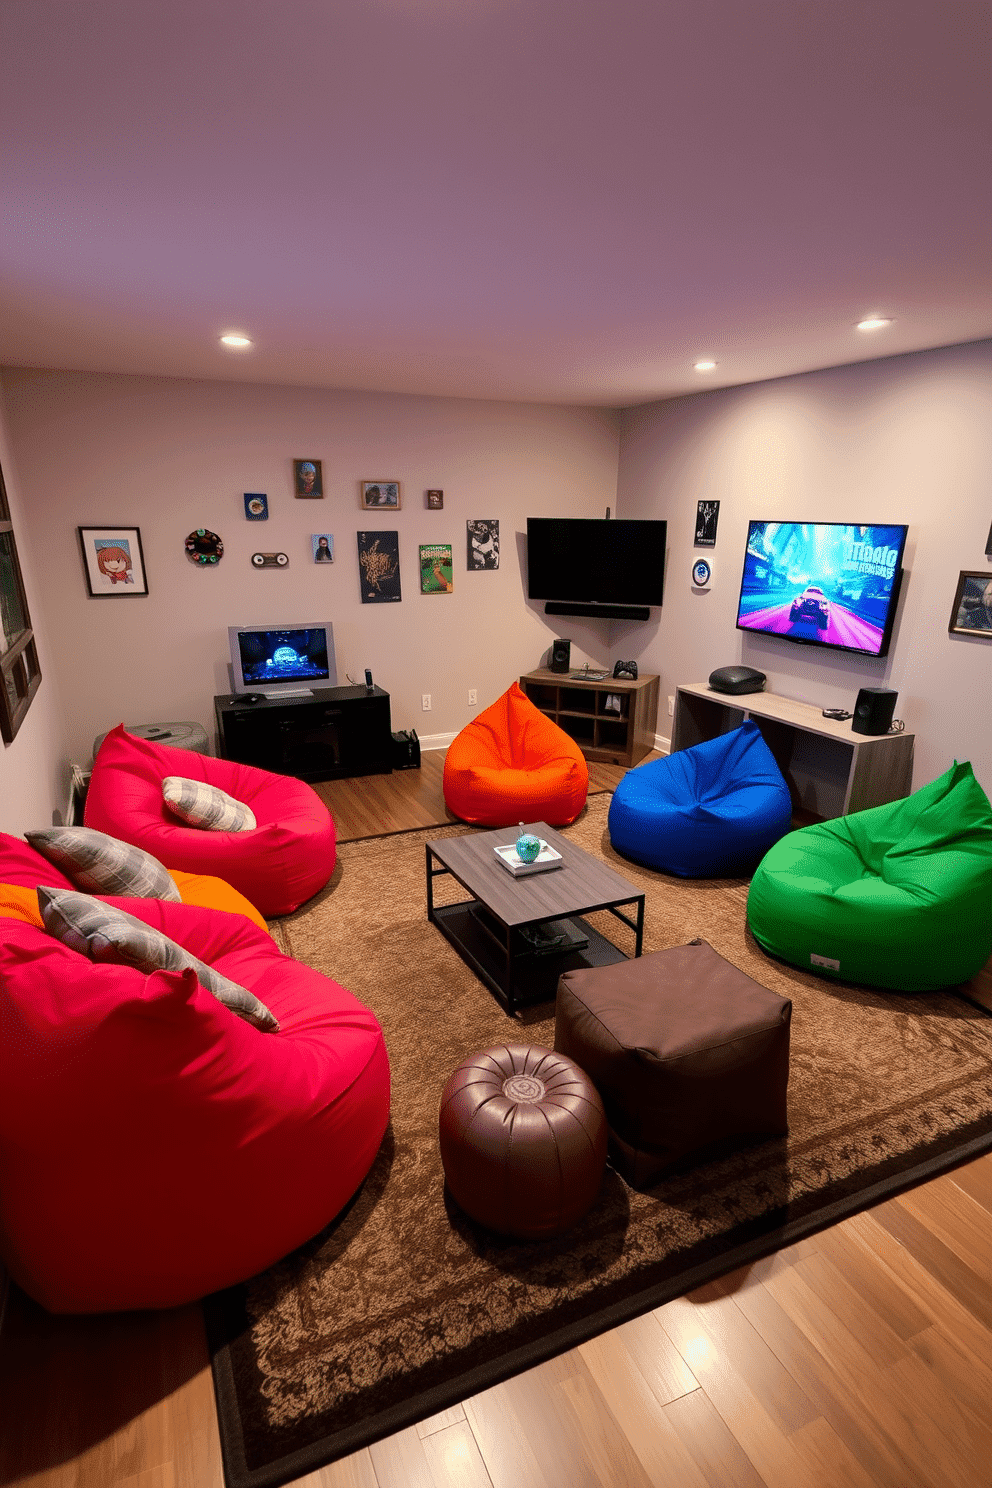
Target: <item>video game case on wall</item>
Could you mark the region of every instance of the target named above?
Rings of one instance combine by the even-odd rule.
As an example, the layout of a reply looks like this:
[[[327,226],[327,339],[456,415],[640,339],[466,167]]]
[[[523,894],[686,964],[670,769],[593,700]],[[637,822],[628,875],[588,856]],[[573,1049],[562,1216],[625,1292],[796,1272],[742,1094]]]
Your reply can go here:
[[[438,593],[450,593],[453,589],[453,564],[451,544],[428,544],[419,546],[421,582],[421,592],[425,594]]]

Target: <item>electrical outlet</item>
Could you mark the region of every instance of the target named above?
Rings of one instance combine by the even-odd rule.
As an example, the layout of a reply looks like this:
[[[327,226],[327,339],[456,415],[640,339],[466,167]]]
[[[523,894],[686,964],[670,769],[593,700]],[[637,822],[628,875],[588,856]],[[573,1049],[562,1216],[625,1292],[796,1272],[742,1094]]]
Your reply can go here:
[[[422,695],[422,711],[431,711],[432,705],[431,696],[428,692]]]
[[[468,689],[468,706],[477,706],[477,689]]]
[[[667,702],[668,708],[668,717],[674,717],[674,696],[668,696]]]

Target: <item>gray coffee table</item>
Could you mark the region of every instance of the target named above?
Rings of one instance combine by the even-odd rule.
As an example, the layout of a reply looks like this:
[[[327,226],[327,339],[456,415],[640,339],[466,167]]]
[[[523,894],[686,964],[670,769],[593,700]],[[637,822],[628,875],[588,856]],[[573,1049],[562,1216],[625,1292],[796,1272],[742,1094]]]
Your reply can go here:
[[[527,824],[526,830],[543,839],[563,856],[561,867],[516,878],[495,858],[494,846],[514,843],[521,829],[517,826],[429,841],[426,845],[427,916],[510,1013],[522,1006],[554,999],[559,976],[566,970],[612,964],[628,959],[626,953],[579,917],[585,914],[606,909],[634,933],[634,957],[641,956],[645,898],[626,879],[542,822]],[[580,948],[536,949],[528,936],[540,938],[551,922],[564,921],[563,932],[587,943]],[[434,879],[444,875],[450,875],[473,897],[443,906],[434,904]],[[633,914],[620,912],[629,905]]]

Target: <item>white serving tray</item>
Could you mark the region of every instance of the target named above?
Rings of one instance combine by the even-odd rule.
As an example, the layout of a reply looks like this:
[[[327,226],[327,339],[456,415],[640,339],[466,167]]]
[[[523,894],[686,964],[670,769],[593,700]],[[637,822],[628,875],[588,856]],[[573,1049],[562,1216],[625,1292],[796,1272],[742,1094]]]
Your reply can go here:
[[[525,862],[519,857],[513,844],[495,847],[494,851],[502,864],[515,878],[560,867],[563,861],[562,856],[543,839],[539,839],[541,844],[537,858],[530,862]]]

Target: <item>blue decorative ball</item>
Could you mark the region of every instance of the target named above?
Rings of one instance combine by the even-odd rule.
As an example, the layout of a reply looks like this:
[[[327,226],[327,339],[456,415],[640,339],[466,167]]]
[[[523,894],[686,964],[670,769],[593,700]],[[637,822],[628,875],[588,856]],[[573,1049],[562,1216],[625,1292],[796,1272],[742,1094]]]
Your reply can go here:
[[[525,833],[518,837],[515,846],[518,857],[525,862],[533,862],[539,854],[541,846],[540,839],[533,835]]]

